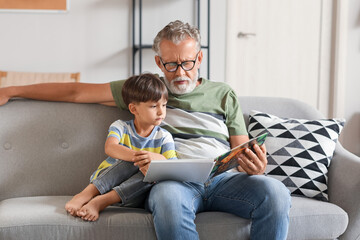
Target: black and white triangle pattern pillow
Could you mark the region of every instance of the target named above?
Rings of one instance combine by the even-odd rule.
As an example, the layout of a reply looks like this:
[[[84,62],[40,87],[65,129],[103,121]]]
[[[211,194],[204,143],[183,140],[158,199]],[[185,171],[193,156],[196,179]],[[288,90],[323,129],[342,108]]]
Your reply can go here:
[[[249,123],[248,130],[250,139],[265,132],[269,133],[265,143],[267,151],[268,165],[265,173],[266,175],[277,179],[284,183],[293,195],[299,195],[326,201],[328,200],[328,194],[327,187],[328,179],[327,174],[338,137],[346,121],[342,119],[333,119],[311,120],[287,118],[282,118],[269,114],[256,111],[251,111],[249,118]]]

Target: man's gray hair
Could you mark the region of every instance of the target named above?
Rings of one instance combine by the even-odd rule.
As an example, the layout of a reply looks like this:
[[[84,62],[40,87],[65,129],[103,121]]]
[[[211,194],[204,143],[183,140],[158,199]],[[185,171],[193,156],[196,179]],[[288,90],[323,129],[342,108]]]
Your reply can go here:
[[[178,20],[171,22],[162,29],[157,35],[154,40],[153,46],[152,48],[156,53],[156,54],[160,56],[160,45],[161,41],[165,39],[171,41],[175,44],[177,44],[182,41],[190,37],[196,41],[196,46],[198,51],[200,51],[201,47],[201,40],[200,33],[198,28],[187,23],[183,23],[182,21]]]

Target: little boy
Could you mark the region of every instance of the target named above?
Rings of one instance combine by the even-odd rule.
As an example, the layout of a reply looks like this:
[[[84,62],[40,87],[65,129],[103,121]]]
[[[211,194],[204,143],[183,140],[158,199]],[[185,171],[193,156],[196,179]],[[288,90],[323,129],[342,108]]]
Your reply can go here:
[[[156,75],[150,74],[141,74],[143,75],[130,77],[124,84],[122,88],[122,94],[124,102],[130,111],[134,116],[134,120],[126,121],[117,120],[110,126],[108,136],[105,145],[105,153],[109,156],[100,165],[90,178],[90,184],[82,191],[71,199],[64,207],[71,215],[80,217],[85,220],[90,221],[95,221],[99,218],[99,213],[108,206],[122,201],[121,196],[122,193],[121,184],[132,177],[138,175],[142,177],[146,174],[149,164],[153,160],[157,160],[176,159],[175,145],[171,135],[168,131],[159,127],[166,114],[166,106],[168,98],[168,93],[165,85]],[[144,195],[149,190],[152,184],[141,182],[137,188],[130,190]]]

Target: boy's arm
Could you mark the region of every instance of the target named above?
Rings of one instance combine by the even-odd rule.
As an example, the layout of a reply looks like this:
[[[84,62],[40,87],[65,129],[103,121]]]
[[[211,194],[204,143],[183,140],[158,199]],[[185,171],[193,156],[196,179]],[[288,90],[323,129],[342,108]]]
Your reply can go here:
[[[114,137],[108,137],[105,144],[105,153],[109,156],[116,159],[120,159],[125,161],[134,162],[134,165],[139,167],[141,172],[142,172],[145,176],[149,165],[152,160],[166,160],[166,159],[163,155],[146,151],[136,151],[121,145],[119,145],[119,142],[118,138]]]
[[[119,139],[115,137],[108,137],[105,143],[105,153],[109,156],[116,159],[119,159],[127,161],[135,162],[136,167],[137,166],[141,166],[145,165],[155,159],[158,160],[166,160],[166,159],[163,155],[146,151],[136,151],[134,150],[119,144]]]
[[[260,175],[264,173],[267,165],[267,161],[265,144],[264,144],[260,147],[256,144],[255,143],[254,148],[256,154],[249,149],[245,149],[245,154],[240,154],[240,156],[238,156],[238,160],[239,166],[237,167],[238,171],[245,172],[250,175]],[[230,142],[231,148],[233,148],[249,140],[248,136],[246,135],[233,135],[235,136],[230,136]]]
[[[120,159],[126,161],[134,162],[134,159],[136,151],[127,147],[123,146],[119,144],[119,139],[118,139],[115,137],[108,137],[105,143],[105,154],[109,156],[116,159]]]
[[[0,88],[0,105],[3,105],[8,102],[8,100],[14,97],[28,98],[31,99],[49,101],[61,101],[65,102],[88,103],[96,103],[108,105],[115,106],[115,101],[114,101],[110,87],[110,83],[100,84],[78,83],[45,83],[41,84],[37,84],[22,86],[11,86],[13,87]]]

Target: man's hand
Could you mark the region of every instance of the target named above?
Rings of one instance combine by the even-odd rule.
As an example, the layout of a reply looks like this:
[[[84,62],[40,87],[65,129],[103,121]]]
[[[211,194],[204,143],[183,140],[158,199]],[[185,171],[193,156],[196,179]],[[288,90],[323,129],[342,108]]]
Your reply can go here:
[[[238,170],[241,171],[245,172],[250,175],[260,175],[264,173],[267,165],[266,148],[264,143],[260,148],[259,146],[255,144],[253,148],[255,152],[255,153],[249,149],[246,149],[245,153],[239,155],[238,158],[238,164],[239,162]]]
[[[163,155],[146,151],[139,151],[135,152],[133,160],[134,161],[134,165],[139,167],[139,169],[143,174],[145,176],[149,167],[150,162],[153,160],[166,160],[166,159]]]
[[[5,104],[9,101],[10,97],[10,95],[9,97],[6,91],[7,91],[7,88],[0,88],[0,106],[4,105]]]

